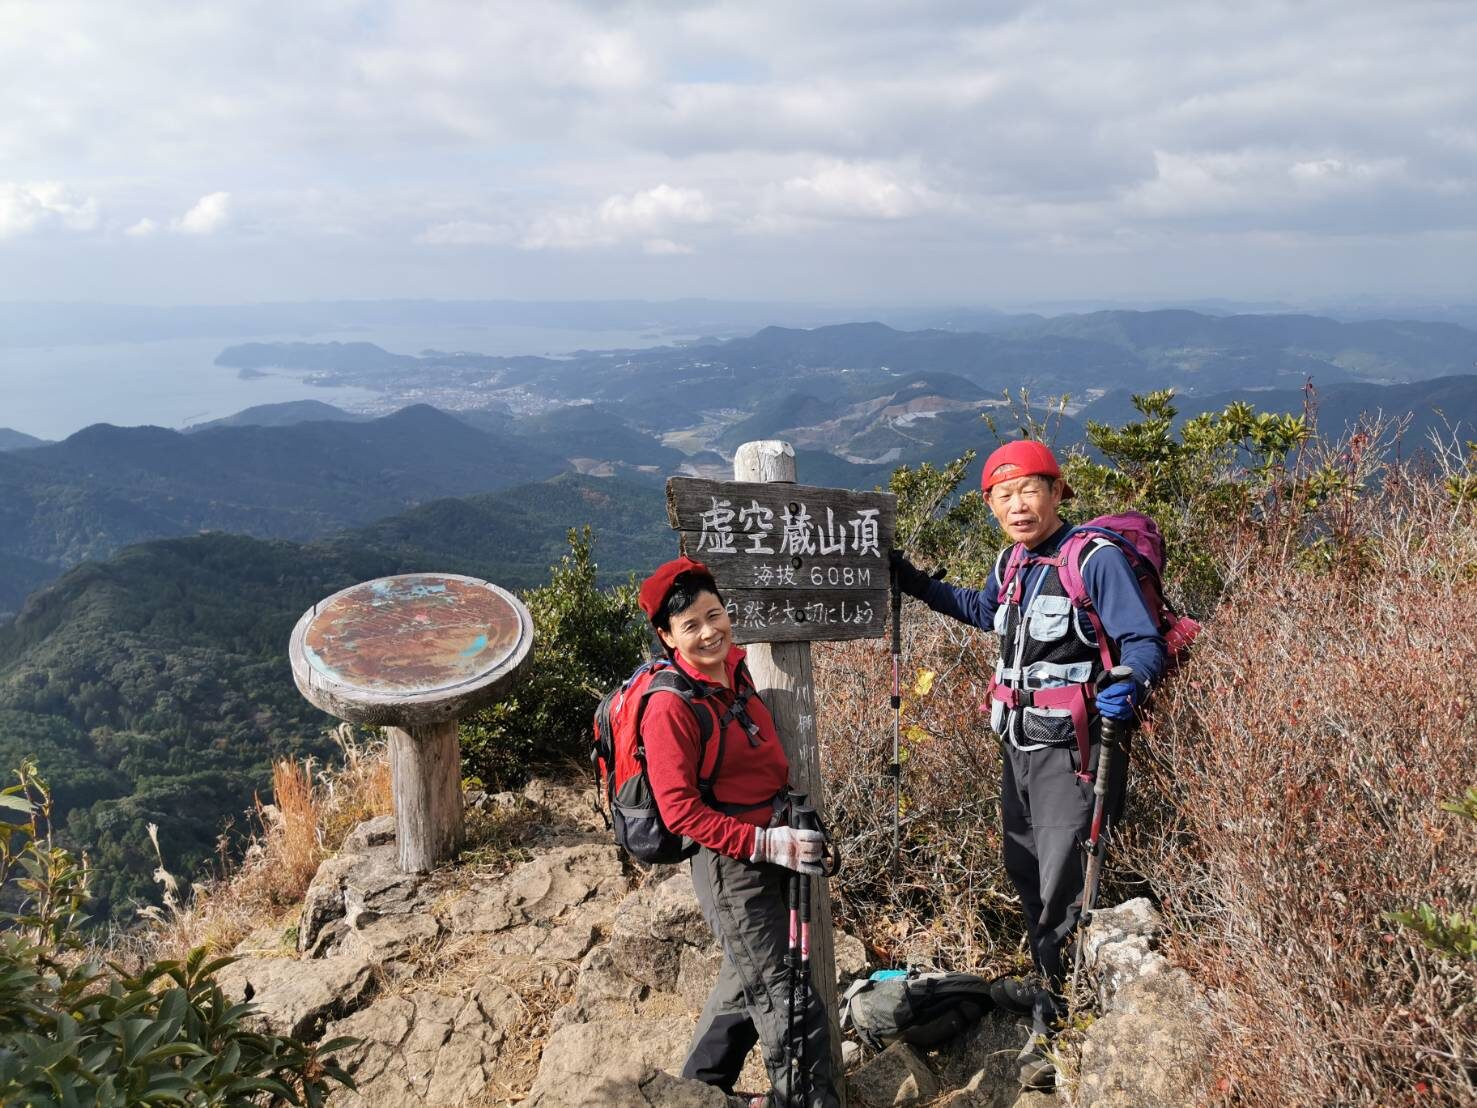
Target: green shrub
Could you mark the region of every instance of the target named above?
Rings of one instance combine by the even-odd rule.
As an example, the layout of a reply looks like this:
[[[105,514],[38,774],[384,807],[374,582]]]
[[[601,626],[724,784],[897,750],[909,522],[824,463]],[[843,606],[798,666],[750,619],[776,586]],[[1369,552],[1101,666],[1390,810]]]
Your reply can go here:
[[[6,929],[0,935],[0,1103],[22,1105],[136,1105],[323,1104],[332,1081],[352,1086],[352,1081],[327,1055],[351,1043],[346,1038],[315,1046],[246,1027],[253,1006],[228,1002],[213,975],[233,959],[208,960],[205,948],[194,949],[184,961],[156,961],[134,974],[87,958],[81,935],[87,868],[50,838],[51,794],[28,762],[17,773],[18,783],[0,791],[0,811],[18,819],[0,839],[0,869],[5,903],[17,908],[0,914]]]
[[[644,657],[649,639],[633,584],[599,590],[590,527],[568,533],[570,551],[551,570],[551,583],[522,594],[534,624],[535,641],[528,676],[512,695],[462,721],[460,731],[465,773],[489,783],[517,785],[532,768],[586,755],[593,712],[602,693],[622,681]]]
[[[1391,920],[1412,930],[1428,948],[1457,959],[1477,960],[1477,904],[1443,913],[1430,904],[1422,904],[1412,910],[1390,913]],[[1477,787],[1469,789],[1460,800],[1441,804],[1442,810],[1461,816],[1477,824]]]

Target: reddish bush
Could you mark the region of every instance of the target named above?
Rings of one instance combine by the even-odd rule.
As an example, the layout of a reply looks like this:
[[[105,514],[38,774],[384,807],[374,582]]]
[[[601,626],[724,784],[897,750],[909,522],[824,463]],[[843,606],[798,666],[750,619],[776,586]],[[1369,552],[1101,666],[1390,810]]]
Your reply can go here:
[[[1477,781],[1477,693],[1477,530],[1471,504],[1453,506],[1446,482],[1409,469],[1380,470],[1364,456],[1347,451],[1311,510],[1226,524],[1210,553],[1226,589],[1188,666],[1158,696],[1153,719],[1135,745],[1130,830],[1115,849],[1104,899],[1146,891],[1161,902],[1171,923],[1170,954],[1209,990],[1219,1029],[1215,1060],[1223,1098],[1233,1104],[1470,1103],[1477,1094],[1477,964],[1434,952],[1389,915],[1425,902],[1446,913],[1477,905],[1477,832],[1437,806]],[[995,645],[992,639],[909,604],[905,617],[903,849],[891,865],[891,672],[886,642],[836,644],[815,651],[829,801],[849,856],[839,907],[884,957],[990,969],[1023,960],[1019,911],[999,860],[998,749],[978,712]],[[920,670],[936,674],[931,690],[915,685]]]

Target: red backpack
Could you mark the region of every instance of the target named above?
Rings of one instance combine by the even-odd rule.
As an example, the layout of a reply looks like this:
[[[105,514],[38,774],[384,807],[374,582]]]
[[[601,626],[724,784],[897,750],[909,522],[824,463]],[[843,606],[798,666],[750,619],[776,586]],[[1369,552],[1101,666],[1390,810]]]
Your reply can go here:
[[[591,757],[598,797],[603,794],[609,809],[607,824],[613,828],[616,843],[636,860],[648,863],[675,863],[695,853],[697,846],[666,828],[648,782],[640,726],[647,702],[654,695],[665,692],[680,697],[693,712],[699,728],[699,768],[704,763],[708,743],[716,727],[719,745],[710,775],[698,779],[698,791],[707,805],[721,811],[727,808],[715,799],[712,786],[724,760],[724,736],[728,723],[736,718],[752,736],[759,730],[747,714],[746,705],[755,688],[744,664],[735,673],[736,700],[721,714],[703,702],[712,694],[664,657],[643,662],[619,687],[603,696],[594,714]]]

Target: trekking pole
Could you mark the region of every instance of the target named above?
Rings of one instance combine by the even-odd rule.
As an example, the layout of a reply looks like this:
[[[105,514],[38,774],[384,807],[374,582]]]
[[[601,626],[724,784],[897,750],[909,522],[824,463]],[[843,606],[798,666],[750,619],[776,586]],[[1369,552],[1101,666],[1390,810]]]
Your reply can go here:
[[[809,1017],[812,994],[810,966],[811,876],[797,873],[799,933],[799,986],[792,995],[792,1002],[798,998],[801,1013],[798,1055],[799,1081],[791,1084],[791,1103],[802,1108],[808,1108],[813,1094],[810,1066],[807,1022]],[[801,796],[792,806],[792,823],[797,828],[825,832],[816,810]]]
[[[1087,855],[1082,904],[1079,916],[1071,995],[1076,996],[1083,958],[1086,925],[1094,909],[1101,876],[1102,863],[1106,848],[1105,820],[1106,798],[1128,725],[1106,717],[1101,717],[1099,762],[1094,782],[1094,805],[1088,841],[1085,845]],[[1105,673],[1097,681],[1096,691],[1101,692],[1110,685],[1134,679],[1132,668],[1118,665]]]
[[[802,1018],[803,1009],[797,1001],[801,987],[800,933],[799,916],[800,892],[803,876],[796,872],[790,872],[787,884],[789,923],[788,949],[786,958],[788,979],[787,1024],[786,1043],[788,1086],[787,1108],[794,1108],[796,1091],[798,1087],[800,1062],[799,1053],[803,1043],[803,1032],[797,1039],[797,1020]],[[792,814],[790,826],[795,826]]]
[[[893,834],[891,864],[895,875],[900,851],[900,782],[901,778],[900,755],[900,731],[901,711],[900,678],[901,638],[900,624],[902,605],[902,596],[896,569],[891,572],[892,662],[892,686],[891,705],[894,715],[892,761],[888,771],[893,780],[894,802]]]

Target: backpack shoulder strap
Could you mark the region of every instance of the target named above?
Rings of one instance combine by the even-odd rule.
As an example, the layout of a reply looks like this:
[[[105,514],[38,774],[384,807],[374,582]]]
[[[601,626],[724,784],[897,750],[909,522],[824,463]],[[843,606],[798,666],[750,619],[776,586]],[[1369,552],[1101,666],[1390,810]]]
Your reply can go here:
[[[718,751],[714,761],[713,771],[706,777],[701,776],[701,766],[706,757],[706,749],[714,729],[713,717],[714,713],[698,706],[698,701],[707,699],[708,694],[676,666],[667,666],[657,672],[644,692],[639,705],[636,726],[638,753],[644,748],[640,734],[641,716],[651,695],[661,692],[669,692],[681,698],[691,709],[698,728],[699,751],[698,756],[698,788],[705,801],[712,802],[712,783],[722,763],[724,751],[724,731],[727,720],[722,721],[718,728]]]
[[[1022,574],[1030,558],[1027,549],[1022,543],[1015,543],[1002,550],[995,563],[995,573],[999,586],[998,603],[1017,603],[1021,600]]]
[[[1083,611],[1092,625],[1102,666],[1107,671],[1116,664],[1113,654],[1113,646],[1094,603],[1086,587],[1083,572],[1086,561],[1105,545],[1122,548],[1111,536],[1091,527],[1083,527],[1075,530],[1064,540],[1059,552],[1062,560],[1059,569],[1059,577],[1065,592],[1074,607]]]

